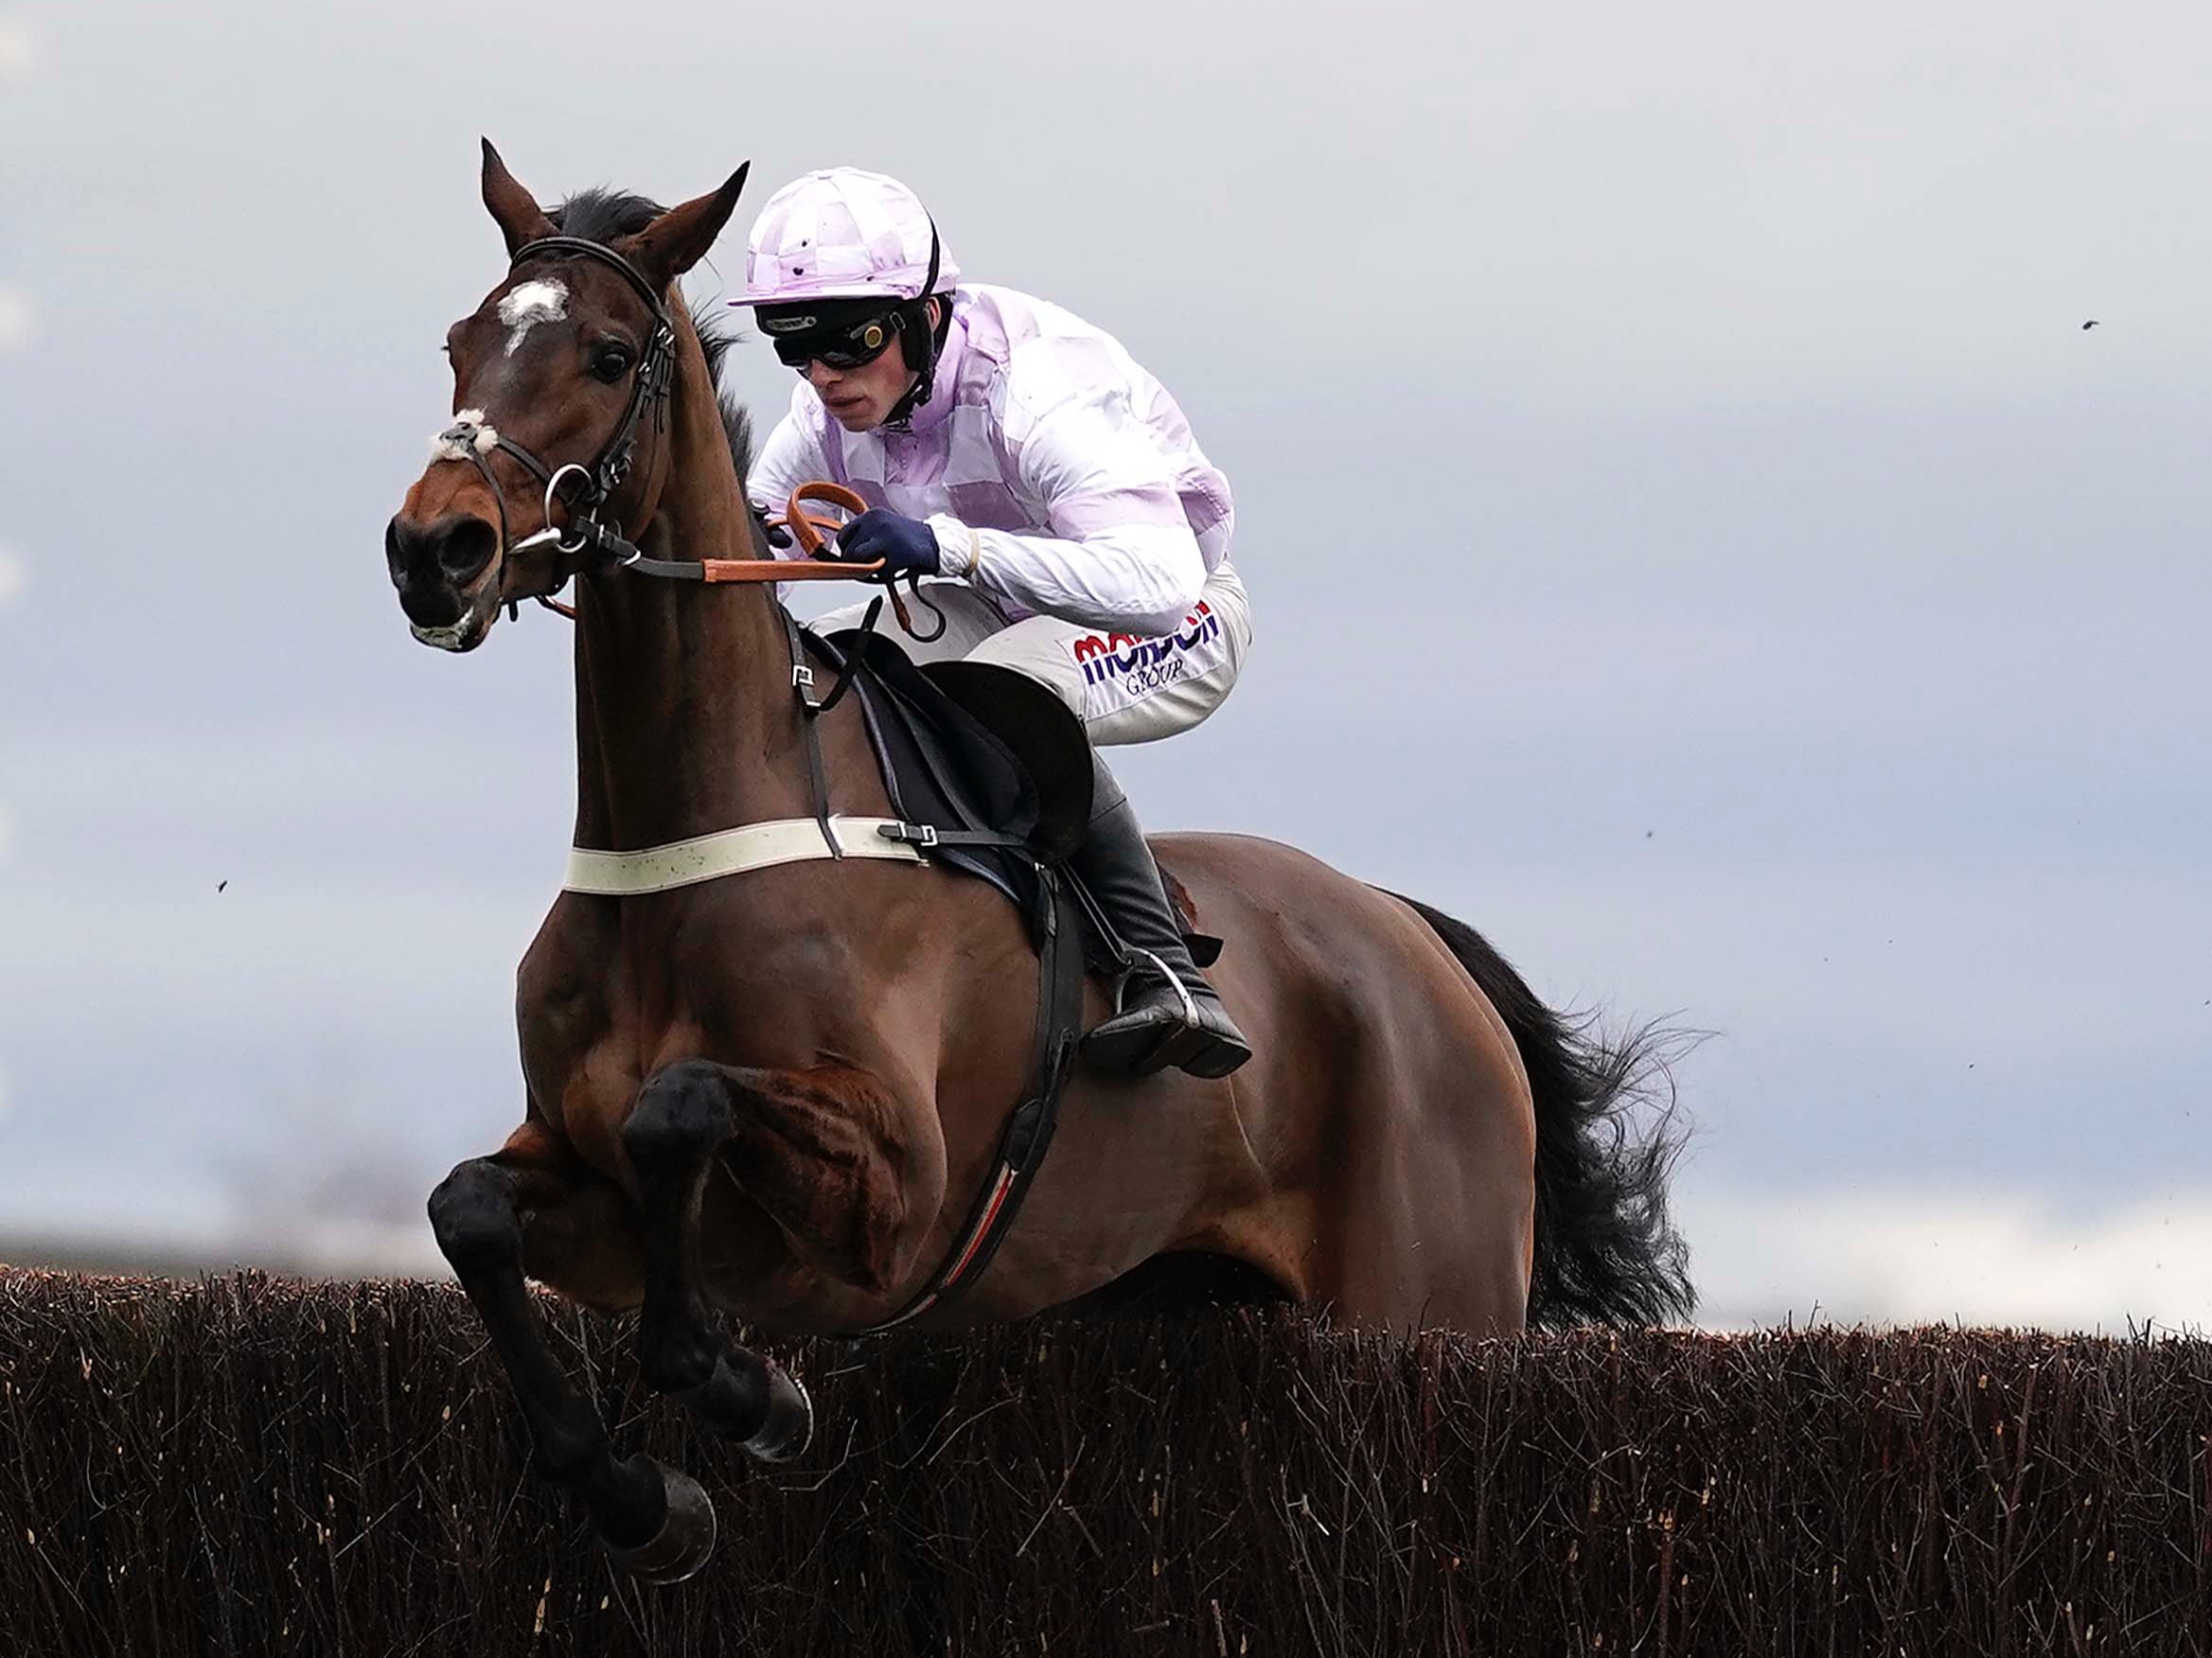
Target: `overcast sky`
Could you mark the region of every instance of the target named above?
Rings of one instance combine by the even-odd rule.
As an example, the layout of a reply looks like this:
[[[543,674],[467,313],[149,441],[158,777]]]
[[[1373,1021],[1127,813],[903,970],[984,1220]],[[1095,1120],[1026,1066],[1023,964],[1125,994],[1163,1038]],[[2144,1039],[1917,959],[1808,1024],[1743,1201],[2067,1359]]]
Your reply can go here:
[[[501,274],[498,238],[475,196],[479,133],[546,200],[596,181],[684,198],[752,158],[754,187],[694,294],[741,274],[743,224],[778,182],[821,164],[880,167],[919,188],[969,274],[1049,295],[1114,331],[1175,390],[1234,485],[1258,644],[1238,694],[1201,732],[1120,763],[1151,822],[1275,835],[1466,917],[1563,1004],[1713,1031],[1678,1077],[1698,1131],[1681,1204],[1713,1314],[2212,1321],[2212,783],[2206,764],[2212,388],[2212,12],[2168,4],[1556,5],[1262,5],[698,7],[178,3],[0,4],[0,1235],[59,1226],[210,1239],[335,1217],[422,1244],[421,1191],[517,1120],[511,970],[557,879],[573,794],[566,635],[540,615],[459,660],[414,644],[383,576],[380,532],[450,405],[439,339]],[[788,379],[754,344],[732,381],[767,416]]]

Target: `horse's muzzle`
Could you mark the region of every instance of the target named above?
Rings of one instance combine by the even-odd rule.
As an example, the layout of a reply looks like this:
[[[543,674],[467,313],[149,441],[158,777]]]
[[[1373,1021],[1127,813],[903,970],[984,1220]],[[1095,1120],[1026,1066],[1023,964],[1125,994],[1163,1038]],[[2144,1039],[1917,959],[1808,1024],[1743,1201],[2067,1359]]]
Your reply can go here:
[[[422,525],[397,514],[386,527],[385,545],[388,573],[417,639],[449,649],[468,649],[482,639],[481,614],[487,594],[477,589],[498,553],[499,531],[490,521],[471,514],[452,513]]]

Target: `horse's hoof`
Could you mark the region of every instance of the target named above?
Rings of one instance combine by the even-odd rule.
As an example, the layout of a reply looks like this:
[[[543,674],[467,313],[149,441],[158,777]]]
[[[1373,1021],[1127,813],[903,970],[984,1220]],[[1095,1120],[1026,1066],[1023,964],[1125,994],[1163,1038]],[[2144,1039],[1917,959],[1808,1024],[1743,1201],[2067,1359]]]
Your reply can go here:
[[[810,1398],[802,1384],[782,1367],[771,1362],[768,1364],[770,1399],[767,1416],[761,1427],[743,1443],[743,1449],[759,1461],[774,1463],[789,1461],[801,1455],[811,1442],[814,1421]]]
[[[717,1524],[712,1501],[696,1479],[654,1460],[651,1465],[660,1473],[667,1503],[666,1516],[657,1535],[631,1548],[602,1543],[612,1561],[646,1581],[663,1585],[678,1583],[699,1573],[711,1555],[717,1539]]]

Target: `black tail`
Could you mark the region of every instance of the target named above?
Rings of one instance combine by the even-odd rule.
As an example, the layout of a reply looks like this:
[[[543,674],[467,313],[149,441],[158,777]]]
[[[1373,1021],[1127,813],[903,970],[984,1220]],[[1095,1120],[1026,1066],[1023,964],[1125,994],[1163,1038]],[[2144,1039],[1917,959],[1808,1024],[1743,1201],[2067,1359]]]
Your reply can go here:
[[[1597,1034],[1593,1021],[1568,1022],[1543,1003],[1513,968],[1473,928],[1417,901],[1395,894],[1423,917],[1475,979],[1510,1029],[1531,1084],[1537,1140],[1534,1260],[1528,1315],[1531,1328],[1551,1329],[1581,1323],[1644,1327],[1689,1317],[1696,1304],[1687,1269],[1688,1249],[1669,1215],[1667,1183],[1684,1140],[1666,1067],[1670,1033],[1651,1026],[1612,1042]],[[1633,1134],[1632,1115],[1649,1103],[1657,1119],[1639,1138]]]

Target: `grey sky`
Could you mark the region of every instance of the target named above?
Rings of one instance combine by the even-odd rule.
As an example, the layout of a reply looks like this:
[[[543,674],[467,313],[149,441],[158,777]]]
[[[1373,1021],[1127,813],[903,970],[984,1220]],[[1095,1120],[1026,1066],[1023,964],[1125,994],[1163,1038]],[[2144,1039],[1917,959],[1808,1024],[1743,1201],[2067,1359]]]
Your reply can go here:
[[[2016,1206],[2026,1233],[2197,1223],[2212,1210],[2212,898],[2206,761],[2212,225],[2194,206],[2212,161],[2212,17],[2174,6],[1670,7],[1256,6],[678,8],[648,27],[585,5],[160,5],[0,9],[0,1227],[69,1220],[215,1230],[323,1182],[302,1118],[383,1173],[325,1202],[397,1215],[447,1161],[494,1143],[515,1118],[509,974],[557,876],[571,792],[566,638],[540,616],[457,661],[414,644],[384,583],[378,536],[449,404],[438,339],[499,275],[497,237],[474,197],[479,132],[545,198],[603,180],[678,199],[753,159],[749,211],[803,168],[845,161],[894,170],[923,192],[970,275],[1047,293],[1114,330],[1176,391],[1234,484],[1259,644],[1239,693],[1206,729],[1124,766],[1154,822],[1271,833],[1464,914],[1560,1000],[1719,1031],[1680,1074],[1701,1133],[1685,1213],[1726,1314],[1887,1304],[1940,1244],[1882,1217]],[[2149,1309],[2118,1272],[2047,1315],[2212,1317],[2212,1277]],[[788,381],[754,345],[733,381],[770,419]],[[1852,1277],[1869,1226],[1921,1254]],[[2038,1305],[1989,1288],[1989,1316]],[[736,277],[742,222],[715,258]]]

